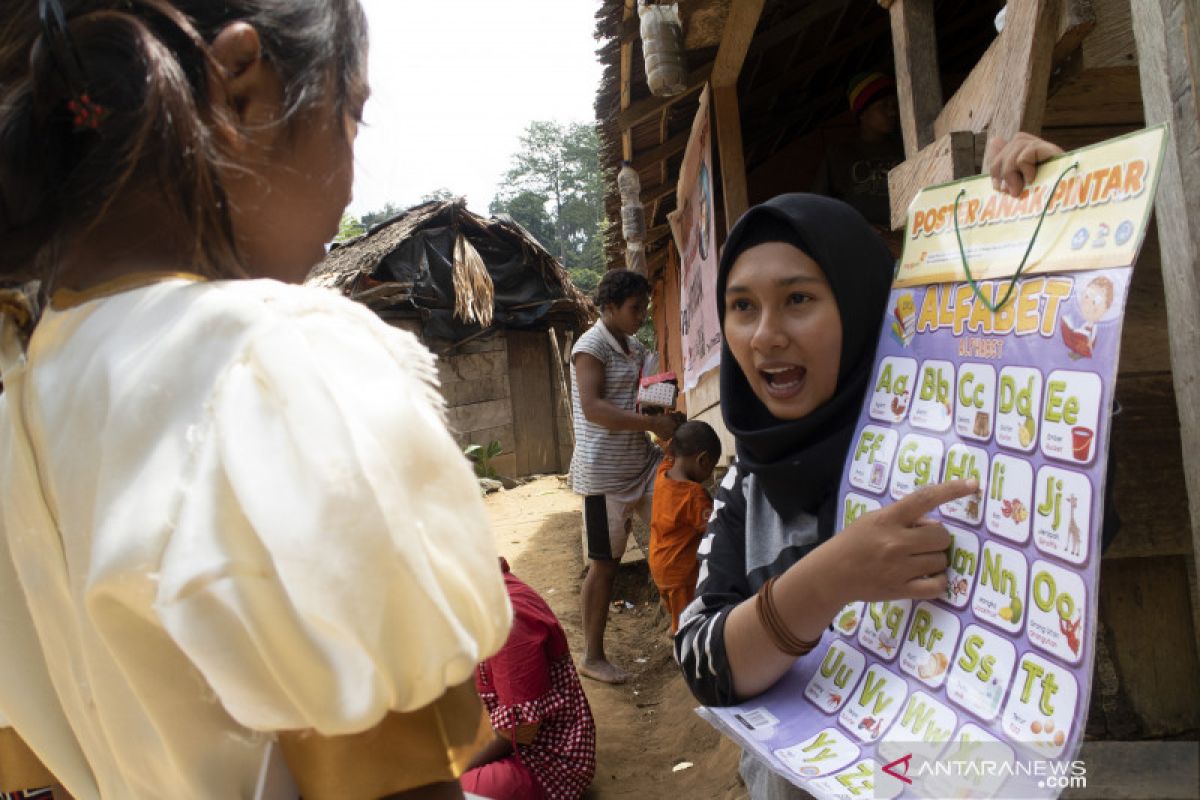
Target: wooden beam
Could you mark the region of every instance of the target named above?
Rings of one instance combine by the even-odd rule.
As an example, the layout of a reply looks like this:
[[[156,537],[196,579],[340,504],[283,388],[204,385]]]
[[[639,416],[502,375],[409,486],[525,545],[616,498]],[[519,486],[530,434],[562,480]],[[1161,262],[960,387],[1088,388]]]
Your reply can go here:
[[[712,64],[707,63],[689,72],[685,91],[678,95],[664,98],[650,96],[634,102],[618,114],[617,121],[619,128],[624,131],[653,116],[663,110],[686,98],[691,94],[703,87],[708,78]]]
[[[1052,64],[1052,58],[1058,26],[1061,0],[1014,0],[1008,4],[1006,27],[1001,37],[1011,34],[1007,67],[1002,76],[1008,92],[1000,95],[1001,99],[989,130],[992,136],[1009,138],[1021,131],[1037,134],[1041,131]]]
[[[648,229],[644,240],[646,247],[670,235],[671,233],[669,224],[663,224]]]
[[[1054,64],[1060,63],[1081,47],[1083,42],[1096,26],[1096,18],[1092,0],[1066,0],[1062,9],[1057,38],[1053,54]]]
[[[732,85],[713,87],[713,99],[716,117],[715,139],[720,159],[720,170],[727,232],[748,208],[748,194],[744,152],[736,82]]]
[[[947,103],[934,122],[934,137],[939,138],[952,131],[965,130],[980,132],[990,129],[993,134],[1009,138],[1018,131],[1040,132],[1059,17],[1059,0],[1013,0],[1009,3],[1005,29],[992,43],[957,92]]]
[[[677,187],[675,181],[650,187],[643,187],[641,196],[643,205],[651,205],[660,201],[671,195],[675,192]]]
[[[907,160],[890,171],[888,177],[892,229],[901,229],[905,226],[907,212],[912,200],[923,187],[974,175],[976,169],[975,146],[975,134],[965,131],[956,131],[945,135],[923,149],[914,157]]]
[[[632,54],[635,40],[622,37],[620,49],[619,97],[620,109],[624,111],[629,108],[632,102]],[[632,132],[627,128],[621,129],[622,160],[631,161],[633,154]],[[634,5],[626,0],[623,15],[625,24],[638,21]]]
[[[1156,201],[1156,209],[1174,386],[1179,414],[1184,476],[1189,505],[1192,540],[1191,578],[1195,586],[1195,572],[1200,565],[1200,357],[1200,225],[1200,134],[1200,11],[1193,0],[1133,0],[1131,8],[1147,125],[1167,122],[1170,127]],[[1200,652],[1200,601],[1192,595],[1193,628]]]
[[[906,158],[911,158],[933,141],[933,123],[942,108],[942,92],[938,62],[936,31],[934,21],[933,0],[896,0],[889,8],[895,61],[898,104]]]
[[[731,5],[724,27],[720,44],[713,65],[710,80],[714,87],[718,88],[736,85],[751,41],[759,21],[765,0],[740,0]]]
[[[668,253],[668,247],[662,247],[650,254],[646,257],[647,271],[648,276],[653,275],[655,272],[666,264]]]

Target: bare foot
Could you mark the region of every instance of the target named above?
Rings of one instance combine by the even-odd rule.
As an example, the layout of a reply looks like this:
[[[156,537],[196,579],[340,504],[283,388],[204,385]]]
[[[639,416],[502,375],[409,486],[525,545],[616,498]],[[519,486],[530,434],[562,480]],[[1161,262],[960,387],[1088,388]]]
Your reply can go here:
[[[606,660],[599,659],[595,660],[586,660],[580,663],[578,670],[579,674],[599,682],[614,685],[622,684],[628,681],[629,677],[627,673]]]

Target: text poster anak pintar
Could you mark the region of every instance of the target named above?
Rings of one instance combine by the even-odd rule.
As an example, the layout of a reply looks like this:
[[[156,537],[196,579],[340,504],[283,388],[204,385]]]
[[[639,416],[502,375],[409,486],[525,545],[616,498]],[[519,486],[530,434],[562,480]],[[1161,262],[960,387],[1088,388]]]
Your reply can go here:
[[[1044,164],[1022,198],[1006,198],[981,177],[923,190],[911,207],[904,251],[882,323],[874,369],[840,486],[840,528],[930,483],[974,476],[981,491],[934,512],[952,535],[947,593],[933,601],[855,602],[841,610],[820,644],[767,693],[738,707],[704,709],[701,713],[784,776],[819,798],[1052,798],[1082,767],[1075,760],[1084,731],[1093,665],[1106,458],[1123,317],[1132,269],[1149,218],[1166,131],[1161,126],[1068,154]],[[1045,218],[1023,274],[1015,274],[1043,211]],[[958,235],[977,286],[967,279]]]

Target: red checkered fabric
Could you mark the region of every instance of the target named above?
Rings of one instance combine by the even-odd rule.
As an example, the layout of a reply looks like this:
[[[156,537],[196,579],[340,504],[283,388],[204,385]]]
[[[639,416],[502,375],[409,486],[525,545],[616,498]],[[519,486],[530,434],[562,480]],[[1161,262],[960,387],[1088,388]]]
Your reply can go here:
[[[537,723],[537,733],[530,745],[515,744],[516,754],[535,777],[549,800],[579,800],[595,773],[595,728],[593,718],[560,625],[546,603],[536,592],[507,571],[507,564],[503,564],[506,582],[514,613],[513,629],[504,648],[477,668],[476,685],[495,729],[514,742],[516,727]]]

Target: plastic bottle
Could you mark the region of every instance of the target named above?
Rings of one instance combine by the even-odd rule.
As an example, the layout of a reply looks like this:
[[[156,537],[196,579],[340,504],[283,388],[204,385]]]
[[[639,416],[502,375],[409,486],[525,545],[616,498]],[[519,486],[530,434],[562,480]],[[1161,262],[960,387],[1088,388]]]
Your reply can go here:
[[[643,5],[639,6],[640,30],[648,85],[652,94],[658,97],[669,97],[683,93],[687,87],[687,73],[681,21],[677,4]]]
[[[646,234],[646,224],[644,208],[640,200],[640,180],[637,171],[626,161],[617,175],[618,186],[622,201],[621,213],[623,238],[628,242],[643,242]]]
[[[623,205],[640,202],[640,179],[638,171],[626,160],[617,174],[617,183]]]
[[[647,267],[643,242],[628,242],[626,249],[626,268],[640,274],[645,275],[647,271]]]
[[[627,243],[644,242],[646,234],[646,225],[644,207],[640,202],[634,205],[623,205],[621,209],[622,225],[622,234]]]

